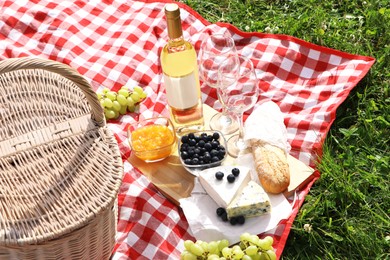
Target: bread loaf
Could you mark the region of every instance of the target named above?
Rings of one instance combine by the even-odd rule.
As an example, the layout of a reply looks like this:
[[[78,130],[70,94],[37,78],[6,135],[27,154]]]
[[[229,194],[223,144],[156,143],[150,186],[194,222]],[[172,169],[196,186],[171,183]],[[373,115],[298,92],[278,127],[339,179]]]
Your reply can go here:
[[[263,187],[266,192],[277,194],[282,192],[288,188],[290,181],[290,177],[289,166],[287,161],[287,157],[284,151],[278,147],[272,145],[267,143],[260,140],[251,140],[250,144],[251,144],[252,153],[254,158],[255,166],[259,180]]]

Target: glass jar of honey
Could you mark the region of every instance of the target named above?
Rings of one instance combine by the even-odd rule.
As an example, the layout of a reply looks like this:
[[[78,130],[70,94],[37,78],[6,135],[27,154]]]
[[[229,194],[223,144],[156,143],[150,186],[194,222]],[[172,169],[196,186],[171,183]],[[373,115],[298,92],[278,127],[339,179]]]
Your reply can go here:
[[[134,152],[137,157],[147,162],[153,162],[162,160],[171,155],[175,148],[176,140],[176,136],[174,127],[169,118],[161,117],[154,117],[156,118],[145,119],[141,120],[134,124],[130,125],[128,129],[128,133],[129,143],[133,152]]]

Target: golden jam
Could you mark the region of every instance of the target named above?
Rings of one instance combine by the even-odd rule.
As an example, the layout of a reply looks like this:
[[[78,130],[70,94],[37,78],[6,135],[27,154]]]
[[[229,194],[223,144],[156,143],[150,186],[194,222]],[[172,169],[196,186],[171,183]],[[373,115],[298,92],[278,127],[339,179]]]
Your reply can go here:
[[[135,130],[131,134],[131,144],[132,148],[135,152],[136,156],[143,160],[148,161],[154,161],[166,158],[171,154],[175,137],[175,134],[167,126],[161,125],[148,125]]]

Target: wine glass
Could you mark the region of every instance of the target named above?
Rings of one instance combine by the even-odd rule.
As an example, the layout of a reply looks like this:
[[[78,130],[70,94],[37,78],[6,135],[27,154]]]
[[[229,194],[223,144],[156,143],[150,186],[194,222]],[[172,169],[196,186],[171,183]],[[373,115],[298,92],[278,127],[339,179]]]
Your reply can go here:
[[[257,78],[252,61],[248,58],[243,56],[234,56],[228,58],[221,63],[219,70],[219,74],[220,94],[228,110],[232,112],[237,117],[239,125],[239,133],[232,136],[227,140],[228,153],[235,158],[248,147],[244,139],[244,135],[243,116],[244,112],[254,107],[258,99],[259,93],[258,79]]]
[[[228,113],[220,97],[218,89],[219,88],[218,79],[218,69],[222,61],[229,57],[237,55],[234,40],[230,36],[226,34],[213,34],[204,39],[201,44],[199,54],[199,71],[200,77],[204,83],[211,87],[216,89],[218,98],[222,106],[222,112],[214,115],[209,122],[210,128],[213,130],[217,130],[226,135],[234,132],[238,130],[238,124]]]

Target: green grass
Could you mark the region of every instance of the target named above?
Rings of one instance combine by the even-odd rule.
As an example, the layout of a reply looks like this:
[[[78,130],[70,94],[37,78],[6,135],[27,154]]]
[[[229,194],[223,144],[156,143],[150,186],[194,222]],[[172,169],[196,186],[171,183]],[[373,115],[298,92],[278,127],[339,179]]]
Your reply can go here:
[[[389,96],[390,80],[390,2],[386,0],[333,0],[301,0],[269,1],[219,0],[206,1],[182,0],[211,22],[221,21],[231,23],[244,31],[257,31],[291,35],[313,43],[351,53],[375,57],[377,61],[367,75],[356,87],[337,111],[337,118],[330,131],[323,149],[322,161],[318,166],[322,176],[313,186],[294,222],[281,259],[390,259],[390,172],[389,167],[390,147],[390,100]],[[305,224],[311,225],[310,232],[304,229]]]

